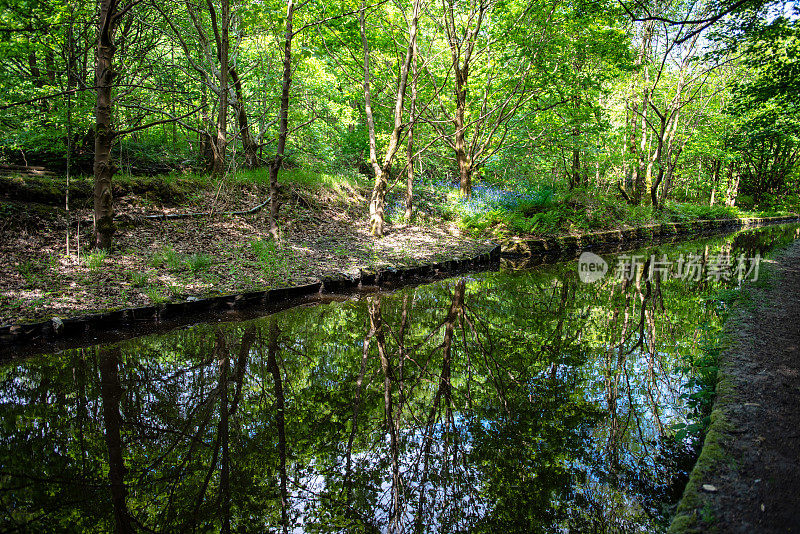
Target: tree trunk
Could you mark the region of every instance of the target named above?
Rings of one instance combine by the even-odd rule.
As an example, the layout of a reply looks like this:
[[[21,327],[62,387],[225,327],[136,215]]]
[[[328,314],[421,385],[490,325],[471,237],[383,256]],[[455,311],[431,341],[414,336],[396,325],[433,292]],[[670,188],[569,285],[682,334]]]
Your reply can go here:
[[[251,134],[245,105],[242,85],[236,67],[230,68],[230,76],[233,83],[236,96],[236,100],[237,120],[243,147],[245,166],[249,169],[254,169],[259,166],[258,157],[258,147]]]
[[[413,0],[412,8],[413,12],[409,28],[409,42],[404,60],[401,66],[395,102],[394,115],[394,125],[384,157],[382,164],[378,164],[374,122],[371,99],[371,75],[369,45],[366,33],[366,4],[362,1],[359,18],[361,38],[364,55],[364,84],[365,108],[369,133],[370,162],[375,173],[375,178],[369,206],[371,235],[380,236],[384,235],[385,217],[385,199],[388,187],[389,170],[399,147],[404,125],[402,121],[403,105],[407,87],[409,69],[415,53],[420,4],[420,0]]]
[[[660,127],[657,142],[657,147],[654,156],[651,158],[647,168],[647,181],[652,182],[652,166],[654,162],[658,164],[658,173],[655,182],[647,185],[650,193],[650,200],[654,208],[658,208],[658,189],[663,179],[665,170],[664,159],[665,139],[667,128],[667,115],[665,113],[659,116],[660,120]]]
[[[459,191],[462,198],[470,198],[472,190],[472,167],[471,162],[465,150],[465,141],[463,124],[464,109],[457,110],[455,145],[455,150],[459,173]]]
[[[738,194],[740,175],[734,163],[729,164],[729,180],[727,194],[726,207],[734,207]]]
[[[127,491],[124,481],[126,470],[124,463],[121,433],[122,418],[120,412],[120,406],[122,391],[119,378],[118,363],[120,351],[119,346],[100,350],[101,397],[102,401],[103,421],[105,429],[105,439],[108,456],[110,490],[115,522],[115,531],[119,534],[134,532],[126,503]]]
[[[455,129],[453,147],[458,165],[460,194],[464,198],[470,198],[472,191],[472,177],[475,164],[475,137],[471,146],[466,141],[466,116],[468,81],[476,43],[481,32],[483,19],[489,6],[489,2],[470,3],[472,10],[466,22],[467,27],[461,30],[456,25],[456,21],[462,19],[455,14],[456,2],[448,1],[445,8],[444,20],[454,77],[455,114],[453,120]],[[469,27],[474,21],[474,27]]]
[[[382,167],[378,164],[374,118],[372,109],[370,51],[366,31],[366,1],[362,0],[359,16],[359,24],[363,53],[363,67],[364,75],[363,88],[365,104],[365,112],[368,129],[369,158],[375,177],[375,183],[369,205],[370,224],[373,235],[383,235],[384,228],[383,198],[381,188],[386,182]]]
[[[666,174],[663,185],[659,193],[658,198],[658,205],[663,206],[666,199],[673,186],[675,170],[676,165],[670,164],[667,169]]]
[[[463,67],[459,64],[458,56],[453,52],[453,57],[455,76],[455,102],[456,106],[454,120],[455,131],[454,136],[454,146],[459,174],[459,185],[460,195],[464,198],[469,198],[471,194],[472,162],[467,152],[465,119],[467,90],[466,86],[469,73],[469,61],[465,60]]]
[[[386,427],[389,434],[389,441],[392,472],[390,515],[388,529],[389,533],[403,531],[400,524],[401,514],[400,490],[401,486],[399,460],[399,439],[397,426],[395,420],[392,386],[394,379],[394,371],[387,353],[385,334],[381,310],[381,298],[370,298],[368,307],[371,331],[374,332],[378,354],[384,378],[384,408]]]
[[[112,179],[116,169],[111,160],[111,149],[115,134],[112,123],[112,86],[116,74],[113,70],[113,59],[116,48],[114,41],[114,32],[117,22],[117,0],[100,0],[100,13],[98,21],[98,39],[95,70],[96,74],[95,139],[94,172],[94,244],[96,248],[110,250],[115,229],[113,208]]]
[[[709,206],[713,207],[715,203],[716,192],[719,184],[720,173],[721,161],[717,160],[713,164],[712,190],[710,198]]]
[[[456,107],[454,121],[455,130],[454,141],[454,146],[459,174],[459,185],[460,195],[464,198],[470,198],[472,187],[471,181],[472,175],[472,167],[471,162],[466,150],[465,112],[466,104],[466,79],[468,75],[468,69],[469,65],[467,63],[462,70],[456,64],[455,89],[455,93]]]
[[[36,87],[40,88],[44,85],[38,65],[35,51],[31,51],[28,55],[28,60],[31,79]]]
[[[647,118],[649,111],[650,92],[648,86],[650,82],[649,58],[652,48],[654,22],[646,22],[643,28],[642,40],[637,60],[635,64],[642,67],[642,82],[641,101],[634,106],[634,113],[632,119],[634,130],[631,139],[631,152],[635,157],[632,180],[633,190],[630,196],[633,204],[639,205],[645,196],[647,175],[648,122]],[[641,104],[641,111],[638,110]]]
[[[288,115],[291,80],[291,48],[293,36],[293,16],[295,7],[294,0],[287,0],[286,25],[284,39],[283,75],[279,115],[279,134],[275,158],[270,166],[270,232],[276,240],[278,236],[277,222],[279,206],[278,199],[278,175],[283,162],[288,131]]]
[[[356,382],[356,390],[353,402],[352,415],[352,423],[345,454],[346,461],[343,484],[345,495],[345,503],[349,506],[352,492],[351,474],[352,472],[352,457],[353,445],[358,429],[359,416],[361,411],[362,403],[362,394],[363,382],[366,372],[369,353],[370,342],[375,333],[371,325],[362,343],[362,357],[360,369]]]
[[[231,504],[230,481],[230,440],[228,394],[230,361],[225,339],[225,335],[221,330],[217,330],[216,335],[215,350],[219,367],[219,381],[218,385],[220,402],[219,406],[220,414],[217,438],[220,444],[222,453],[220,468],[220,485],[219,489],[221,504],[221,533],[229,534],[231,530]]]
[[[276,401],[276,421],[278,441],[280,486],[281,500],[281,523],[284,534],[288,532],[288,513],[287,464],[287,450],[285,430],[285,399],[280,369],[276,359],[279,351],[278,337],[280,333],[275,316],[270,316],[269,323],[268,358],[267,367],[273,378],[274,390]]]
[[[570,189],[581,185],[581,171],[580,150],[579,141],[580,143],[581,128],[578,122],[580,107],[580,95],[576,95],[573,99],[573,107],[575,115],[575,122],[572,133],[573,137],[572,164],[571,168]],[[580,71],[580,64],[574,66],[576,71]]]
[[[414,137],[417,94],[417,84],[418,80],[417,65],[417,47],[415,41],[414,46],[412,64],[412,81],[410,113],[412,123],[409,128],[407,143],[407,167],[406,171],[407,175],[406,185],[405,208],[404,218],[407,222],[411,221],[413,214],[413,191],[414,175],[415,171],[414,166]]]
[[[200,87],[201,101],[201,109],[198,113],[199,127],[200,133],[198,133],[198,146],[200,155],[206,166],[206,170],[211,170],[214,166],[215,153],[213,147],[213,140],[209,133],[211,121],[208,111],[207,102],[208,104],[208,86],[202,83]]]
[[[576,147],[574,147],[572,153],[571,184],[570,182],[571,189],[575,187],[580,185],[581,181],[581,177],[580,170],[581,172],[580,161],[580,150]]]
[[[229,96],[229,39],[230,17],[230,5],[229,0],[221,0],[221,33],[219,41],[220,83],[220,105],[217,124],[217,137],[215,145],[215,155],[212,173],[218,176],[224,175],[227,167],[226,156],[228,140],[227,135],[227,128]]]
[[[464,310],[465,280],[461,279],[456,282],[450,307],[445,322],[445,333],[442,345],[442,365],[437,389],[429,409],[425,432],[423,438],[422,450],[421,455],[423,459],[422,477],[419,486],[419,498],[417,506],[414,532],[424,532],[424,513],[426,509],[426,487],[428,482],[429,470],[428,466],[433,442],[434,425],[436,418],[436,414],[441,398],[445,397],[445,404],[448,410],[450,406],[451,392],[451,367],[452,347],[455,334],[455,327]]]
[[[56,83],[56,71],[54,55],[50,49],[45,54],[45,61],[46,75],[49,82],[52,85]],[[68,44],[68,65],[70,65],[75,60],[74,47]],[[68,43],[72,43],[72,19],[70,19],[70,24],[68,38]],[[69,71],[67,75],[69,79]],[[74,74],[74,67],[72,71]]]

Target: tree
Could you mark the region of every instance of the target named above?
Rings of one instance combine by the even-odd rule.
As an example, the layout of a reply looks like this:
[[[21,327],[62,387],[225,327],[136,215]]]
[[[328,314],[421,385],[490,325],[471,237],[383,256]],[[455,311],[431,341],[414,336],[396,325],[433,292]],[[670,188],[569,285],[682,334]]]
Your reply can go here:
[[[283,74],[281,88],[279,115],[279,132],[276,153],[270,167],[270,231],[274,238],[278,237],[277,227],[278,207],[278,174],[283,164],[288,133],[288,122],[289,104],[292,70],[292,55],[291,50],[292,40],[295,34],[293,28],[293,19],[295,7],[294,0],[287,0],[286,13],[286,23],[283,46],[284,55],[283,60]]]
[[[701,33],[693,32],[694,27],[689,25],[672,25],[665,21],[648,20],[642,24],[638,60],[639,72],[629,86],[625,136],[627,140],[623,145],[625,167],[624,182],[617,185],[624,198],[633,204],[646,203],[659,208],[671,187],[681,154],[705,107],[721,88],[707,90],[718,63],[712,60],[701,61]],[[689,14],[702,11],[703,6],[691,3],[663,7],[667,15],[684,11]],[[692,38],[684,39],[687,33],[692,33]]]
[[[122,417],[120,411],[120,402],[123,392],[119,379],[118,369],[120,353],[119,347],[100,349],[101,394],[103,409],[103,417],[109,468],[109,483],[115,521],[115,531],[119,534],[126,534],[134,532],[132,523],[126,500],[128,493],[124,479],[126,471],[123,454],[124,448],[121,436]]]
[[[435,104],[424,109],[425,121],[451,151],[458,178],[461,198],[471,197],[473,177],[485,163],[503,150],[523,143],[530,121],[546,110],[554,109],[565,101],[555,91],[554,74],[559,68],[563,43],[561,33],[565,20],[574,14],[557,3],[496,2],[492,0],[477,0],[464,3],[444,0],[437,14],[436,26],[444,30],[448,54],[439,68],[425,67],[425,73],[436,91]],[[433,46],[427,63],[432,63],[440,54]],[[449,88],[452,99],[442,98]]]
[[[130,3],[120,9],[118,0],[99,0],[98,35],[95,69],[96,99],[95,114],[94,198],[95,247],[110,250],[115,230],[111,182],[116,169],[111,159],[112,143],[116,136],[113,125],[113,105],[112,92],[117,74],[114,69],[113,59],[119,43],[115,42],[115,33],[121,19],[136,3]]]
[[[385,152],[381,161],[378,160],[374,117],[372,105],[372,74],[369,42],[366,22],[367,8],[365,0],[362,0],[359,16],[359,24],[363,55],[363,90],[369,139],[369,159],[375,176],[369,206],[370,233],[376,236],[384,235],[385,217],[385,202],[391,165],[400,146],[404,128],[408,125],[403,120],[404,104],[410,67],[416,52],[416,42],[421,0],[412,0],[411,15],[408,25],[408,43],[405,51],[405,55],[398,72],[396,95],[394,101],[394,123]],[[408,121],[414,121],[413,117]]]

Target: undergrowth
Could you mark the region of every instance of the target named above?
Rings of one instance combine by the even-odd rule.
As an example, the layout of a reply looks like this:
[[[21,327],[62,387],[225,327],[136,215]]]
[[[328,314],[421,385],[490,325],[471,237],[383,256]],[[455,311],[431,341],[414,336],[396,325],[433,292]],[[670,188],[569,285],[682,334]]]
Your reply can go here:
[[[446,181],[434,181],[418,186],[415,208],[421,218],[433,221],[442,220],[454,221],[463,229],[475,235],[489,234],[494,237],[505,237],[511,235],[552,235],[589,232],[631,226],[702,219],[716,219],[775,216],[789,214],[780,210],[746,211],[735,207],[706,205],[668,201],[660,210],[648,205],[630,205],[613,196],[605,196],[587,188],[558,190],[550,185],[514,184],[511,188],[480,184],[473,187],[472,196],[467,199],[461,198],[457,184]],[[404,200],[397,196],[389,199],[386,212],[388,220],[394,223],[403,222]]]
[[[456,182],[422,177],[414,188],[414,223],[436,225],[454,223],[471,234],[501,238],[512,235],[554,235],[587,232],[665,222],[785,215],[789,212],[774,209],[750,211],[722,205],[709,206],[705,203],[668,201],[659,210],[647,205],[632,206],[612,192],[603,192],[588,186],[571,190],[554,184],[519,181],[499,185],[479,182],[474,184],[471,197],[462,199]],[[280,171],[278,181],[284,191],[293,191],[305,197],[318,196],[316,203],[330,207],[332,201],[355,217],[365,216],[371,184],[370,178],[354,171],[320,172],[311,168],[296,167]],[[206,201],[209,193],[220,189],[220,179],[199,171],[195,173],[174,173],[155,176],[134,176],[119,172],[114,178],[114,196],[119,197],[131,193],[144,199],[166,205],[196,204]],[[61,177],[26,177],[0,177],[0,183],[13,195],[55,205],[62,203],[67,182]],[[229,189],[255,188],[262,197],[269,192],[269,167],[250,170],[244,169],[231,173],[224,179]],[[404,187],[393,187],[388,196],[385,214],[389,223],[405,223],[405,210]],[[92,194],[91,176],[71,178],[70,189],[75,206],[89,203]]]

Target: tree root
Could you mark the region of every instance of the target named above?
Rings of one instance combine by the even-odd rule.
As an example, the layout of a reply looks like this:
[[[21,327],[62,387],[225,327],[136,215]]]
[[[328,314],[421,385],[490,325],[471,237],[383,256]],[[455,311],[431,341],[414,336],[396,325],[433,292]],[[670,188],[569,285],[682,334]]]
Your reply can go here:
[[[249,209],[244,210],[217,212],[212,211],[208,212],[193,212],[183,213],[128,216],[116,217],[117,220],[135,224],[149,221],[160,220],[174,220],[215,216],[235,216],[255,214],[265,207],[269,205],[270,199],[268,197],[265,201]],[[94,222],[92,218],[80,220],[73,220],[71,225],[76,225],[80,224],[87,225],[92,225]]]

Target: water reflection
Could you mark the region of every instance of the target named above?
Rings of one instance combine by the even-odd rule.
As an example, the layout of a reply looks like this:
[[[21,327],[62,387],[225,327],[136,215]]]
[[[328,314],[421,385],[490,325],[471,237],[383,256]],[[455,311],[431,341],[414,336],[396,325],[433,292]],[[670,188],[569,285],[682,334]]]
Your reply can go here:
[[[678,430],[703,418],[703,407],[695,397],[700,367],[720,328],[719,308],[705,298],[727,283],[704,279],[694,283],[659,277],[581,284],[572,262],[529,270],[482,274],[336,304],[290,310],[255,321],[197,326],[168,334],[5,364],[0,370],[0,501],[3,530],[50,532],[78,531],[367,532],[621,532],[663,531],[690,469],[699,435]],[[774,228],[701,243],[663,246],[655,254],[699,253],[705,260],[721,251],[752,256],[797,237],[796,231]]]

